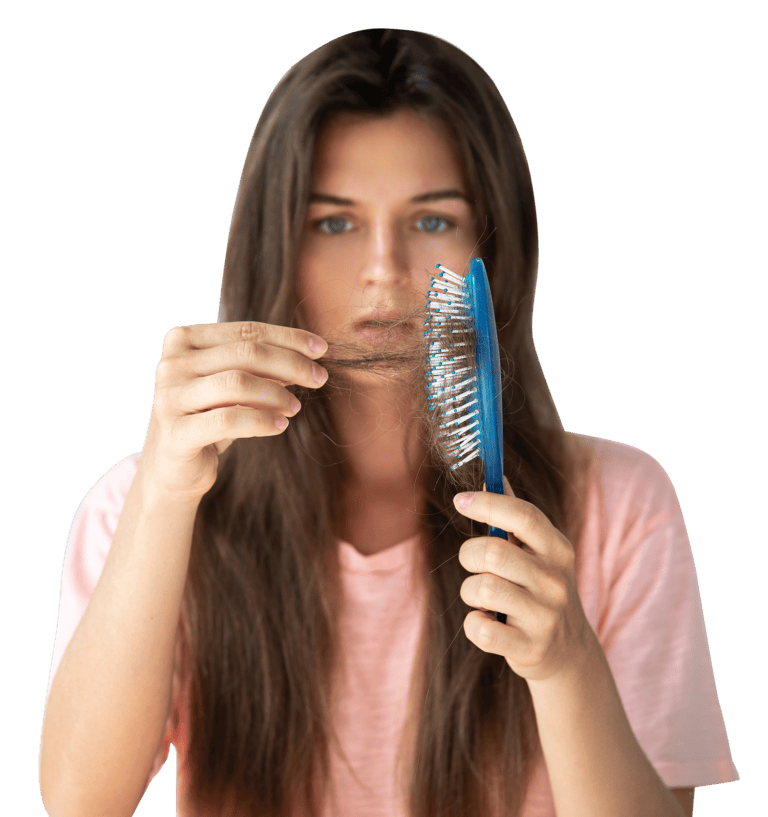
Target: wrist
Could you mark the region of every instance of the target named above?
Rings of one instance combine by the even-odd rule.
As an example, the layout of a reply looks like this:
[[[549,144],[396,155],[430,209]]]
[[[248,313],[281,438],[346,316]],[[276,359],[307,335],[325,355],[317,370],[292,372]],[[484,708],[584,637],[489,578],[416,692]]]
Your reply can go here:
[[[187,512],[195,514],[204,494],[197,492],[182,492],[172,491],[143,470],[140,465],[135,477],[137,488],[141,496],[142,505],[149,511],[155,511],[159,510]]]
[[[538,694],[547,695],[549,690],[561,689],[565,686],[572,686],[582,684],[589,679],[604,675],[606,671],[611,672],[605,653],[593,629],[589,626],[588,631],[580,642],[579,647],[573,651],[561,671],[545,679],[528,679],[529,688],[534,696]]]

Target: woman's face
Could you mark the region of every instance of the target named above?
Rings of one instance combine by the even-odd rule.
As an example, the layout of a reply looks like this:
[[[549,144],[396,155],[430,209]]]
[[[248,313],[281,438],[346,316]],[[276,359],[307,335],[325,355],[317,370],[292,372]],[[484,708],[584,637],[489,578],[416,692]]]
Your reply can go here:
[[[333,116],[318,136],[310,201],[298,262],[298,289],[313,331],[325,337],[334,332],[375,343],[377,334],[353,324],[378,312],[401,315],[424,307],[430,276],[435,275],[437,262],[458,273],[464,273],[477,242],[473,226],[473,211],[456,151],[437,125],[426,122],[411,111],[403,110],[383,118],[347,111]]]

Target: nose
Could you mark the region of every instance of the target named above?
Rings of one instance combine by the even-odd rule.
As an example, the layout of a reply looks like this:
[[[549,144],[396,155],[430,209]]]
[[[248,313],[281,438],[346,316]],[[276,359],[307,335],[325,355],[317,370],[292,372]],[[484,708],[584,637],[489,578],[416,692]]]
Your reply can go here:
[[[400,230],[396,225],[380,219],[376,223],[370,234],[367,244],[361,272],[362,282],[365,290],[373,289],[377,286],[388,288],[404,288],[410,285],[411,267],[407,244]]]

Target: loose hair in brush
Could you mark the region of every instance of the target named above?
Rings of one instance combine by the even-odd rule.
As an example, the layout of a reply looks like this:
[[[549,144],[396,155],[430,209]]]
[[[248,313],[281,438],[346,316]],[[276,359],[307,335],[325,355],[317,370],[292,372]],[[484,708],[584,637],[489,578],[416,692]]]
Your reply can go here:
[[[295,390],[304,407],[278,437],[237,439],[221,456],[217,481],[198,506],[182,609],[181,632],[190,670],[190,728],[185,779],[189,780],[189,797],[201,814],[285,816],[296,813],[319,815],[329,782],[331,745],[336,743],[332,706],[341,666],[339,619],[342,589],[338,550],[341,511],[335,500],[349,476],[328,401],[342,373],[332,344],[323,362],[331,376],[320,390]],[[496,86],[475,61],[446,41],[420,32],[376,29],[345,34],[304,57],[280,80],[260,116],[246,158],[232,218],[223,275],[219,321],[254,321],[309,328],[297,294],[295,267],[310,191],[315,140],[329,114],[348,109],[383,117],[405,107],[441,125],[461,157],[482,243],[474,251],[486,263],[498,329],[503,387],[504,471],[518,496],[537,505],[576,546],[581,523],[577,510],[584,501],[573,488],[577,468],[532,343],[532,314],[538,256],[536,209],[527,162],[515,125]],[[399,769],[410,815],[518,814],[534,756],[540,751],[529,689],[500,656],[483,653],[460,632],[470,609],[458,595],[467,573],[456,557],[463,540],[480,534],[452,506],[456,487],[432,448],[426,461],[412,464],[424,486],[422,542],[425,568],[426,613],[412,681],[411,708]],[[391,359],[416,401],[424,399],[424,366],[421,348],[402,360]],[[345,358],[344,366],[375,368],[375,359]],[[465,487],[478,489],[481,472],[468,468]]]

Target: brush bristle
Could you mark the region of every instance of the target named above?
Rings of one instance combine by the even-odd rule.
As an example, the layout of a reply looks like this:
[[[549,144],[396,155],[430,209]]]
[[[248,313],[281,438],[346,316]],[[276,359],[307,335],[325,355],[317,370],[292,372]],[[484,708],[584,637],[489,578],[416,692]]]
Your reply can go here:
[[[440,275],[431,278],[425,310],[424,346],[427,359],[427,390],[433,431],[436,435],[437,447],[446,463],[453,471],[479,456],[481,427],[478,410],[475,341],[469,290],[462,277],[439,264]]]

